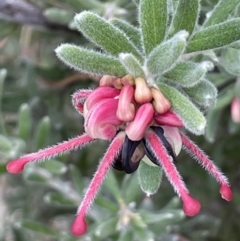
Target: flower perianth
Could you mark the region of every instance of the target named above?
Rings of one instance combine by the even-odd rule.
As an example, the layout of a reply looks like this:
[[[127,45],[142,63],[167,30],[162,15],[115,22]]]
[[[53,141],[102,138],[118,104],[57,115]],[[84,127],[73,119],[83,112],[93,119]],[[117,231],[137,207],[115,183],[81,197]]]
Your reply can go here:
[[[158,125],[165,125],[175,127],[182,127],[184,126],[182,122],[178,116],[170,110],[165,113],[161,114],[156,114],[154,117],[154,119]]]
[[[83,146],[93,141],[93,137],[92,139],[88,134],[84,134],[76,137],[64,142],[58,144],[48,148],[38,151],[38,152],[26,155],[18,159],[10,161],[7,165],[7,171],[10,173],[20,173],[23,171],[24,167],[27,163],[37,161],[50,159],[58,155],[60,155],[71,150],[73,150]]]
[[[161,91],[153,87],[152,86],[151,91],[153,99],[153,103],[154,109],[158,112],[156,113],[163,114],[170,110],[171,106],[170,102],[167,100],[161,92]]]
[[[218,168],[208,157],[194,142],[190,140],[187,136],[180,132],[181,138],[186,151],[195,159],[197,160],[199,164],[209,172],[220,184],[220,191],[222,198],[228,201],[231,201],[232,197],[232,192],[231,190],[226,176],[222,174],[222,173]]]
[[[116,134],[117,130],[117,126],[122,124],[122,121],[117,118],[116,116],[116,112],[118,104],[118,100],[114,99],[106,98],[107,99],[103,99],[97,103],[89,110],[85,119],[85,131],[93,138],[97,138],[105,140],[109,140],[113,138]]]
[[[87,224],[84,219],[86,214],[94,199],[97,193],[113,162],[115,158],[118,154],[122,147],[124,141],[125,135],[123,131],[118,133],[116,137],[114,138],[104,156],[100,163],[98,168],[90,184],[82,202],[78,209],[76,218],[72,225],[71,230],[74,235],[79,236],[84,234],[87,230]]]
[[[83,109],[84,103],[89,96],[93,91],[94,90],[82,89],[77,91],[72,95],[72,103],[75,108],[79,114],[83,115]]]
[[[137,141],[142,139],[143,138],[147,128],[150,123],[152,122],[154,114],[154,110],[152,104],[148,103],[141,105],[139,109],[138,109],[134,119],[126,128],[126,133],[130,140],[131,139],[133,141]]]
[[[125,85],[121,90],[121,92],[119,96],[119,100],[118,105],[117,112],[116,114],[118,119],[124,121],[128,122],[133,120],[135,115],[135,107],[133,103],[130,103],[133,101],[134,89],[132,85]]]
[[[172,185],[175,191],[183,201],[183,209],[186,215],[190,216],[194,216],[195,215],[199,212],[201,207],[199,202],[195,199],[190,196],[189,192],[184,183],[181,176],[177,170],[176,167],[173,162],[171,157],[168,154],[164,146],[161,141],[158,137],[155,132],[150,129],[149,129],[146,134],[146,139],[148,144],[152,151],[152,152],[159,161],[159,162],[163,169],[168,179]]]
[[[86,107],[88,110],[90,109],[101,100],[104,99],[109,98],[113,98],[119,95],[120,91],[114,88],[107,86],[102,86],[104,87],[99,87],[97,88],[90,94],[86,100]]]

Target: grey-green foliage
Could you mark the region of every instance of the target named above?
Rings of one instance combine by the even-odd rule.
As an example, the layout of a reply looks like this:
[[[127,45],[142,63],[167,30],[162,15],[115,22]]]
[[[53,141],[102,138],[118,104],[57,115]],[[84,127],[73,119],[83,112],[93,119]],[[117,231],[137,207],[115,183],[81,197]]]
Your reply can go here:
[[[116,27],[123,31],[129,38],[132,43],[140,50],[142,50],[141,38],[141,34],[139,30],[139,29],[127,22],[120,19],[118,19],[114,18],[110,20],[110,24],[111,23]]]
[[[125,68],[127,73],[128,73],[135,77],[143,77],[144,79],[145,75],[144,70],[143,70],[141,65],[137,59],[131,54],[125,53],[123,53],[119,55],[119,58],[122,64]]]
[[[181,119],[183,121],[184,125],[188,130],[197,135],[200,135],[204,133],[204,129],[206,125],[206,120],[205,118],[198,108],[192,103],[190,99],[181,93],[176,89],[175,88],[165,84],[161,83],[161,79],[160,78],[158,85],[158,86],[164,95],[170,102],[172,106],[173,111],[175,111]]]
[[[171,69],[184,51],[186,46],[186,40],[189,34],[185,31],[181,31],[175,35],[170,39],[160,44],[154,49],[152,51],[149,55],[148,59],[147,60],[147,67],[150,74],[150,75],[159,76],[165,72],[166,72]]]
[[[126,71],[118,59],[114,58],[114,57],[90,50],[85,49],[81,47],[76,46],[69,44],[63,44],[56,49],[56,53],[58,57],[68,65],[73,68],[79,71],[91,74],[101,75],[106,74],[117,76],[122,76],[127,73],[126,72]]]
[[[187,47],[186,51],[190,53],[190,52],[201,51],[211,49],[220,48],[230,44],[231,43],[235,41],[239,40],[240,36],[239,26],[240,24],[240,18],[236,18],[236,19],[229,20],[221,23],[217,25],[213,25],[203,29],[195,33],[190,40]]]
[[[228,48],[222,51],[221,62],[223,66],[226,70],[228,72],[233,75],[238,76],[240,75],[240,70],[239,66],[240,62],[240,50],[232,48]]]
[[[150,165],[148,164],[143,160],[142,162],[141,160],[138,170],[138,176],[139,184],[143,192],[148,196],[152,195],[157,192],[160,186],[162,178],[162,171],[161,167],[157,166]],[[145,159],[148,157],[144,157]]]
[[[88,38],[97,45],[107,52],[117,57],[121,52],[132,53],[141,60],[141,55],[125,34],[113,25],[97,15],[93,13],[85,11],[75,16],[75,21],[78,29]]]
[[[184,88],[185,92],[189,95],[192,100],[201,106],[208,107],[214,107],[215,103],[216,103],[217,91],[216,87],[210,82],[209,81],[205,79],[206,80],[201,80],[198,84],[192,87],[188,88]]]
[[[146,0],[140,0],[139,11],[139,19],[142,36],[142,40],[144,49],[146,55],[150,54],[151,51],[164,40],[166,32],[168,19],[168,12],[167,1],[165,0],[154,0],[150,1]]]
[[[177,7],[172,19],[171,24],[169,28],[169,33],[167,33],[171,36],[180,31],[181,30],[185,30],[191,35],[194,30],[195,26],[197,23],[199,15],[200,9],[200,0],[190,0],[192,1],[179,0],[178,3]]]
[[[184,87],[190,87],[196,85],[204,76],[207,72],[213,68],[213,63],[209,61],[205,61],[201,63],[196,63],[189,61],[182,61],[177,63],[175,67],[164,75],[165,77],[175,81],[178,84]]]
[[[211,15],[207,18],[204,24],[204,27],[207,27],[211,25],[218,24],[226,20],[232,12],[235,8],[236,10],[237,5],[239,5],[239,0],[220,0],[213,10],[208,14]]]

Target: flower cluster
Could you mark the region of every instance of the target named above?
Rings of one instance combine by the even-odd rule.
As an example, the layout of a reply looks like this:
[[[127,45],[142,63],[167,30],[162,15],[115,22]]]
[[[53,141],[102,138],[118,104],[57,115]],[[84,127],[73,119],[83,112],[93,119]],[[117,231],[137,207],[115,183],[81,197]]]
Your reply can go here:
[[[87,225],[85,221],[85,216],[97,193],[108,171],[112,166],[116,169],[130,173],[134,172],[145,155],[153,164],[161,166],[174,189],[183,202],[183,209],[186,215],[193,216],[197,214],[200,210],[200,203],[190,195],[174,163],[176,157],[182,148],[188,152],[201,165],[220,183],[220,191],[222,198],[230,201],[232,197],[232,193],[228,183],[227,179],[202,150],[200,150],[186,135],[177,129],[184,126],[179,117],[171,110],[171,104],[155,85],[149,85],[143,77],[132,78],[129,74],[121,78],[105,75],[100,79],[100,86],[94,90],[80,90],[73,94],[73,104],[77,111],[82,114],[85,120],[84,128],[86,133],[64,142],[32,154],[28,154],[16,160],[11,161],[7,166],[8,173],[19,173],[23,171],[24,167],[27,163],[42,160],[50,159],[55,156],[83,146],[99,139],[110,141],[110,145],[101,161],[82,202],[78,209],[76,218],[72,226],[72,233],[77,236],[84,234],[87,230]]]

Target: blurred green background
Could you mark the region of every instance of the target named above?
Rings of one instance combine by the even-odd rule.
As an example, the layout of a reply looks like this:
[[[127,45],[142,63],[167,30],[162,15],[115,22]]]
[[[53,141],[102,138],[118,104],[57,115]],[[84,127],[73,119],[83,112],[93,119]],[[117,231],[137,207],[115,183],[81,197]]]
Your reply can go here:
[[[62,64],[55,56],[54,49],[62,43],[72,43],[94,48],[75,28],[72,20],[75,14],[85,10],[94,11],[107,19],[117,17],[128,21],[136,25],[136,2],[129,0],[41,0],[1,0],[0,5],[0,241],[13,241],[44,240],[51,241],[100,240],[189,241],[212,240],[210,241],[240,240],[240,124],[231,121],[231,102],[235,96],[240,97],[240,43],[236,43],[230,48],[213,52],[209,51],[205,55],[216,64],[216,68],[207,76],[219,89],[219,100],[215,108],[207,113],[208,124],[205,136],[199,137],[190,136],[215,162],[229,178],[234,194],[233,202],[228,203],[220,198],[218,184],[188,156],[183,153],[178,157],[177,165],[190,191],[202,203],[202,212],[192,219],[184,216],[180,202],[165,177],[158,193],[148,199],[140,189],[136,175],[125,175],[115,170],[110,173],[99,194],[88,216],[89,232],[81,238],[76,238],[70,235],[70,226],[83,194],[108,144],[107,142],[97,142],[90,146],[47,162],[28,166],[22,175],[11,175],[6,173],[5,165],[9,161],[25,153],[32,152],[83,133],[83,119],[74,109],[71,104],[71,96],[76,89],[97,87],[97,81],[84,74],[75,72]],[[204,20],[206,14],[217,4],[218,0],[202,0],[202,10],[199,24]],[[236,8],[232,15],[240,17],[240,9]],[[174,4],[178,0],[169,0],[169,4]]]

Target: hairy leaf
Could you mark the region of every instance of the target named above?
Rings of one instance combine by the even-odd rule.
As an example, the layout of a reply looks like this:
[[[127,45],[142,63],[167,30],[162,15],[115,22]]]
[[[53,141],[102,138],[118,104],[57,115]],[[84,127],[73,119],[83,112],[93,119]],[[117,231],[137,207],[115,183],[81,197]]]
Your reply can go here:
[[[127,72],[135,77],[143,77],[144,79],[145,75],[144,72],[139,62],[132,54],[123,53],[121,54],[120,54],[119,58],[122,64],[125,68]]]
[[[111,23],[116,27],[125,33],[133,44],[140,50],[142,50],[141,35],[139,29],[125,21],[120,19],[119,19],[114,18],[110,20],[110,24]]]
[[[179,0],[178,3],[176,11],[174,14],[170,27],[169,33],[170,37],[181,30],[185,30],[190,34],[192,33],[198,20],[199,13],[200,9],[200,0],[193,0],[189,1],[183,0]]]
[[[201,51],[211,49],[220,48],[230,44],[231,43],[240,39],[240,33],[239,29],[240,23],[240,18],[236,18],[231,20],[215,25],[209,27],[195,33],[190,40],[187,47],[186,51],[190,53],[191,52]]]
[[[220,0],[213,10],[210,14],[210,15],[206,20],[204,24],[205,27],[207,27],[211,25],[218,24],[226,20],[234,9],[235,9],[240,2],[238,1],[240,0]]]
[[[106,74],[116,76],[123,76],[126,74],[126,70],[124,68],[121,64],[120,61],[113,57],[89,50],[76,46],[69,44],[63,44],[57,48],[56,51],[57,56],[66,64],[71,67],[77,70],[82,72],[91,74],[102,75]]]
[[[138,169],[138,176],[139,184],[143,192],[146,193],[147,196],[149,196],[157,192],[161,183],[162,177],[162,171],[161,167],[157,166],[148,165],[145,161],[141,161],[139,166]],[[144,159],[147,158],[145,155]]]
[[[142,39],[145,53],[147,55],[158,45],[164,40],[166,32],[168,19],[168,12],[167,1],[165,0],[140,0],[139,11],[139,18],[142,35]]]
[[[190,88],[184,88],[185,92],[190,96],[190,98],[198,104],[202,106],[207,107],[214,106],[216,103],[217,94],[217,90],[215,86],[210,82],[207,80],[203,80],[196,85]]]
[[[212,69],[214,65],[209,61],[205,61],[201,63],[196,63],[188,61],[184,61],[186,62],[180,62],[171,70],[164,75],[165,77],[175,81],[180,85],[184,87],[191,87],[197,84],[206,73],[208,71]]]
[[[186,39],[188,35],[189,34],[185,31],[181,31],[175,35],[170,39],[157,46],[150,54],[147,60],[147,67],[149,71],[152,75],[158,76],[172,68],[182,53],[183,53],[186,46]]]
[[[198,108],[185,96],[176,89],[175,88],[162,83],[158,83],[158,86],[160,90],[163,94],[170,102],[172,106],[173,111],[179,116],[184,124],[185,128],[189,130],[191,132],[197,135],[200,135],[204,133],[204,129],[206,125],[206,120],[205,118]]]
[[[137,50],[133,44],[125,34],[113,25],[94,13],[84,11],[75,16],[75,20],[78,30],[80,31],[88,38],[94,43],[100,47],[107,52],[117,57],[120,53],[125,52],[134,54],[137,58],[141,60],[142,58],[140,54]]]

